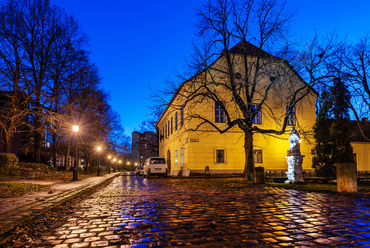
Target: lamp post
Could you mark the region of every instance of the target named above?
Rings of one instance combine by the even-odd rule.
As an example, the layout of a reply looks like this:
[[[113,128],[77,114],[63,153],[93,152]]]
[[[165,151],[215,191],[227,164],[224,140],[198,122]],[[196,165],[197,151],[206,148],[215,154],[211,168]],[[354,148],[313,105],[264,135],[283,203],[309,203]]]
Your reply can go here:
[[[117,159],[115,158],[113,159],[114,165],[113,163],[114,173],[115,171],[115,166]]]
[[[108,174],[110,174],[110,167],[111,159],[110,161],[111,157],[109,154],[108,159],[109,159],[108,164]]]
[[[119,171],[122,171],[120,164],[122,161],[120,159],[118,162],[119,166],[117,167],[119,167]]]
[[[97,147],[98,155],[98,165],[97,172],[97,176],[100,176],[100,154],[99,154],[101,150],[101,147],[99,146]]]
[[[78,157],[77,150],[77,142],[76,133],[78,132],[79,128],[79,126],[75,125],[73,127],[74,136],[75,146],[75,163],[73,173],[73,181],[77,181],[78,179],[77,162],[78,158],[77,155]]]

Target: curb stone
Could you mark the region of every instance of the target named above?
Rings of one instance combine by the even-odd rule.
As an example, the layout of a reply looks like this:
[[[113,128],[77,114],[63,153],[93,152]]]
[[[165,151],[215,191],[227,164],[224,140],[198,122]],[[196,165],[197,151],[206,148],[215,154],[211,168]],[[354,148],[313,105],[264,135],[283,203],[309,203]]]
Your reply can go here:
[[[34,201],[20,206],[3,213],[1,213],[0,220],[0,236],[25,222],[26,221],[36,217],[55,206],[63,203],[83,193],[100,185],[106,181],[118,176],[122,173],[113,173],[111,174],[107,174],[89,183],[87,183],[73,189],[64,191],[54,195],[48,196],[42,198],[38,197]]]

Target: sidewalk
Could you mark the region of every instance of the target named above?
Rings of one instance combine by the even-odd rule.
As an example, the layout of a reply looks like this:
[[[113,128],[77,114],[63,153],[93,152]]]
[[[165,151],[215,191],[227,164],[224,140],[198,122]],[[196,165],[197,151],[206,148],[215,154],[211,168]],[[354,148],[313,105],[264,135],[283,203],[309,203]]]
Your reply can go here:
[[[31,192],[20,196],[9,198],[0,198],[0,236],[5,232],[20,224],[24,220],[36,215],[84,191],[94,187],[115,176],[119,175],[121,172],[108,174],[98,177],[91,177],[76,181],[63,182],[41,181],[27,180],[23,182],[31,182],[37,184],[52,185],[47,189],[45,189],[38,192]]]

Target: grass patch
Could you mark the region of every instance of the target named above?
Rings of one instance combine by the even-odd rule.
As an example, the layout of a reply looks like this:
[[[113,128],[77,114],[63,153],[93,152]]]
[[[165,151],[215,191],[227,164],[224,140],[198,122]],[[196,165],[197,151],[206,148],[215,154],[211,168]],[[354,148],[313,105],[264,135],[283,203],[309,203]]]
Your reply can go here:
[[[0,198],[6,198],[13,197],[25,194],[32,191],[39,191],[41,190],[50,187],[47,185],[42,185],[27,183],[7,182],[0,182]]]
[[[71,181],[73,178],[73,172],[68,171],[68,172],[63,171],[47,172],[32,172],[32,171],[28,173],[23,173],[18,175],[6,176],[1,176],[2,179],[6,181],[6,179],[12,180],[13,179],[33,179],[37,180],[58,181]],[[96,176],[97,172],[85,173],[78,172],[78,178],[79,180],[90,177]],[[102,172],[101,175],[107,174]]]
[[[73,179],[73,172],[67,172],[59,171],[57,172],[41,173],[37,175],[38,176],[34,178],[40,180],[61,181],[69,181]],[[96,173],[78,173],[78,178],[79,180],[90,177],[96,176]]]

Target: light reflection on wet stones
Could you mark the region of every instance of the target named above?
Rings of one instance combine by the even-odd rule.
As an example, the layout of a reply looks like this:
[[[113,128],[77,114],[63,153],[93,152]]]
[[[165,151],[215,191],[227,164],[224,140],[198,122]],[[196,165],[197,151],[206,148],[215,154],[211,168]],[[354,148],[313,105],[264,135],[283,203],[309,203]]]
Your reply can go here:
[[[152,178],[147,179],[126,174],[117,178],[106,188],[93,195],[78,206],[78,212],[58,232],[69,230],[82,230],[76,238],[84,242],[92,242],[85,240],[89,233],[95,233],[101,240],[120,247],[168,247],[172,246],[217,247],[292,246],[313,246],[318,247],[333,246],[337,247],[367,245],[370,240],[370,199],[347,195],[335,195],[319,193],[310,193],[251,184],[241,178],[163,179]],[[59,244],[66,244],[71,241],[64,237]],[[53,235],[62,239],[61,235]]]

